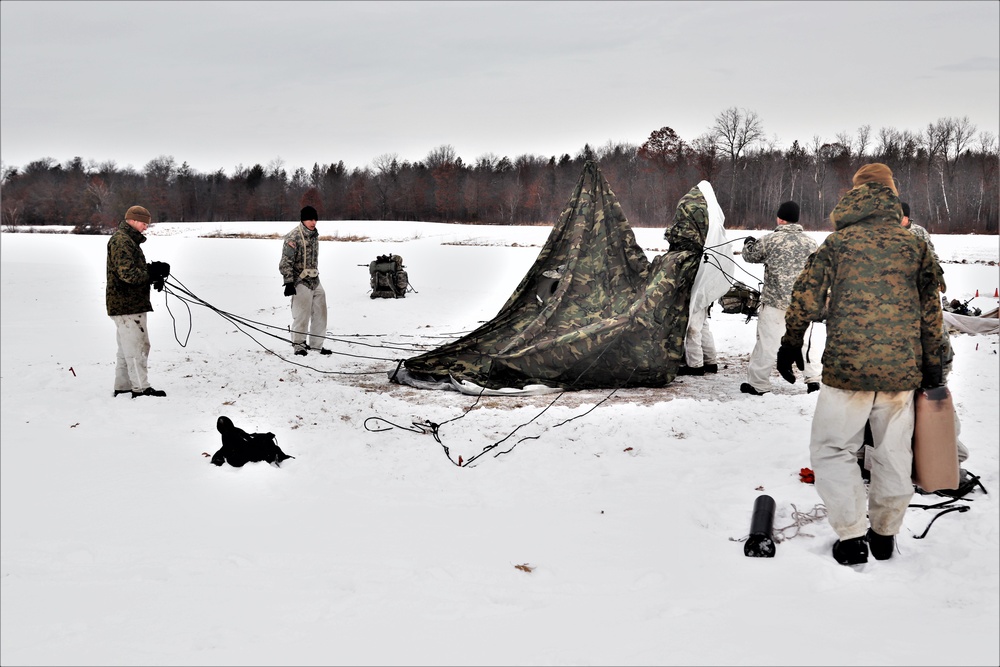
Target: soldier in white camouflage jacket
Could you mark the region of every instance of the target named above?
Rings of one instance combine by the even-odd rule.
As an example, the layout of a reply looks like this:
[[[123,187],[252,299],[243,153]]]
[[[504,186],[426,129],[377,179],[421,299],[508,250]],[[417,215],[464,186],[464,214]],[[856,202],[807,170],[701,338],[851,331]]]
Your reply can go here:
[[[785,327],[785,313],[789,305],[793,286],[808,258],[818,248],[818,244],[804,233],[799,221],[799,205],[793,201],[786,201],[777,208],[775,230],[759,239],[746,237],[742,253],[743,259],[750,263],[763,263],[765,267],[764,283],[761,295],[761,306],[757,320],[756,343],[748,364],[746,380],[740,387],[741,392],[759,397],[771,391],[771,374],[776,364],[776,356]],[[803,351],[806,360],[804,372],[808,392],[819,390],[822,370],[817,350]]]

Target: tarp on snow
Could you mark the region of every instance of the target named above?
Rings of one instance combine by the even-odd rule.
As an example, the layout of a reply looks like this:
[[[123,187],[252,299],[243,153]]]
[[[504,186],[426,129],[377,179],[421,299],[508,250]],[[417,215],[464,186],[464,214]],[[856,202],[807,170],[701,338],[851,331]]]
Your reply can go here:
[[[1000,310],[995,309],[987,313],[977,316],[962,315],[944,310],[942,313],[945,326],[947,330],[971,334],[995,334],[1000,333]]]
[[[617,199],[595,162],[588,161],[573,193],[531,268],[495,317],[458,340],[404,361],[400,368],[390,374],[391,380],[423,388],[448,388],[469,393],[505,394],[515,392],[537,393],[551,390],[665,386],[674,379],[684,354],[684,338],[691,307],[706,307],[729,290],[733,266],[732,253],[725,240],[724,217],[709,182],[702,181],[681,199],[666,235],[670,250],[650,261],[638,244]]]

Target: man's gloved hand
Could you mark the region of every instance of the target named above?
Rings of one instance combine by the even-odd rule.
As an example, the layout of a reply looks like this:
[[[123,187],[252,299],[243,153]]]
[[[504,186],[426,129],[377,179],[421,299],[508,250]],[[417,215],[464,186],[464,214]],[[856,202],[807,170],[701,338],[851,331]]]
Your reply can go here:
[[[787,382],[794,384],[796,380],[792,367],[793,361],[800,371],[804,371],[804,362],[802,354],[801,347],[791,345],[783,343],[778,350],[776,367],[779,373]]]
[[[163,291],[165,278],[169,276],[170,270],[169,264],[163,262],[155,261],[148,264],[147,271],[149,276],[150,284],[158,291]]]
[[[944,384],[942,369],[942,365],[934,364],[936,365],[924,366],[922,369],[922,377],[921,388],[926,389],[938,388]]]
[[[170,275],[170,267],[168,263],[158,261],[154,261],[148,264],[147,269],[151,282],[164,279]]]
[[[295,288],[294,283],[284,283],[284,296],[293,296],[296,292]]]
[[[744,246],[745,246],[749,244],[756,243],[757,239],[752,236],[748,236],[744,238]]]

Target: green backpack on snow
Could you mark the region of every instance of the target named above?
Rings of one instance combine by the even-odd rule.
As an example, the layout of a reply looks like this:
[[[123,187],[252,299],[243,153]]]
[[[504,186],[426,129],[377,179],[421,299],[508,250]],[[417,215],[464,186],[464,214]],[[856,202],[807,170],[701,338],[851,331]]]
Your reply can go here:
[[[371,292],[370,298],[404,298],[409,286],[408,275],[404,268],[403,261],[400,255],[381,255],[369,264]]]

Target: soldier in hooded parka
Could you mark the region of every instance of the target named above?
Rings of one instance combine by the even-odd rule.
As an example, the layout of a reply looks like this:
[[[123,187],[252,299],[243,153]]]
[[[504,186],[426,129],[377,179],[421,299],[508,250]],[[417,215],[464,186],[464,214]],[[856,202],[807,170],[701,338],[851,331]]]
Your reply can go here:
[[[844,195],[830,215],[835,230],[824,240],[795,283],[777,359],[778,372],[789,382],[795,382],[793,365],[803,369],[801,350],[807,326],[826,315],[827,338],[823,359],[822,382],[811,427],[810,453],[816,488],[827,509],[829,523],[838,536],[832,551],[836,562],[846,565],[866,563],[870,552],[878,561],[890,558],[914,489],[912,478],[915,390],[943,387],[942,314],[938,291],[941,272],[927,244],[901,227],[902,209],[890,167],[879,162],[862,166],[853,177],[853,188]],[[873,466],[867,490],[855,455],[864,438],[865,422],[871,422]]]

